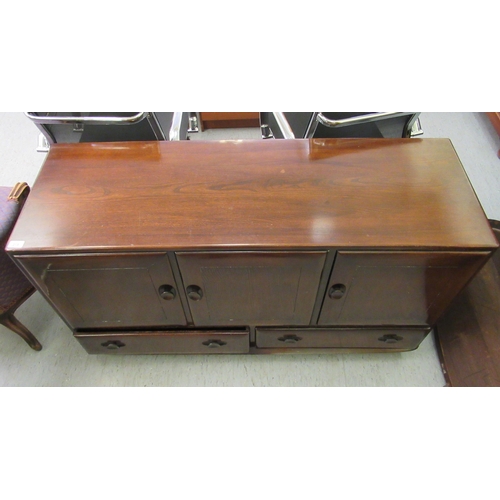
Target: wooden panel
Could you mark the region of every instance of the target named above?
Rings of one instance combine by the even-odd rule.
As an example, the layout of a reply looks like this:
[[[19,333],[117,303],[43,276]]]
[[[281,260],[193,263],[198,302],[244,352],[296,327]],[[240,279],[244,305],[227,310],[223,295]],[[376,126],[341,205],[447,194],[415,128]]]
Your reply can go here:
[[[25,257],[19,259],[23,266],[35,279],[39,288],[50,300],[72,328],[123,327],[138,325],[144,326],[177,325],[186,325],[186,321],[173,274],[166,254],[110,254],[106,255]],[[159,294],[165,290],[165,299]]]
[[[182,332],[164,331],[159,332],[147,331],[142,333],[132,332],[109,333],[111,332],[78,333],[74,335],[85,349],[90,354],[207,354],[226,354],[249,353],[249,331],[186,331]]]
[[[500,112],[489,112],[485,114],[487,114],[490,120],[498,135],[500,136]],[[500,149],[497,154],[500,159]]]
[[[259,112],[200,112],[200,116],[202,128],[203,129],[237,128],[248,127],[260,127]]]
[[[272,325],[279,324],[309,325],[327,252],[303,252],[299,253],[265,252],[261,253],[245,252],[235,252],[187,253],[179,252],[177,257],[185,288],[189,296],[189,287],[199,287],[202,291],[202,298],[188,301],[195,325],[243,325],[259,323]]]
[[[500,137],[500,112],[489,112],[485,114],[487,114],[493,126],[497,132]]]
[[[256,347],[261,348],[295,349],[310,348],[381,349],[394,350],[412,350],[417,348],[430,330],[429,328],[413,329],[409,328],[393,330],[389,329],[361,329],[349,328],[327,329],[312,329],[278,328],[272,329],[256,328]]]
[[[439,321],[436,330],[437,343],[439,350],[445,377],[449,386],[476,387],[500,387],[500,255],[498,250],[493,258],[489,261],[458,297],[453,302],[451,306]],[[500,221],[491,221],[498,239],[500,237]]]
[[[53,145],[11,237],[10,252],[19,254],[37,251],[112,251],[125,248],[144,251],[152,250],[253,249],[386,247],[463,248],[493,248],[497,246],[481,207],[449,140],[441,139],[334,139],[256,141],[173,141]]]
[[[457,253],[434,252],[345,252],[338,252],[320,316],[319,324],[364,325],[433,325],[458,292],[462,289],[490,255],[485,252]]]

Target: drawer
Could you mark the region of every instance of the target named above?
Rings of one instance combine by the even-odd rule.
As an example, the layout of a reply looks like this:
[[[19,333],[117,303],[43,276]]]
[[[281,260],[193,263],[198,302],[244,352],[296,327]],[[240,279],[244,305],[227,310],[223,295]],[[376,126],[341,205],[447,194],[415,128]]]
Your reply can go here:
[[[78,332],[73,334],[89,354],[228,354],[249,353],[249,330],[219,331],[175,331],[111,332]]]
[[[256,348],[279,348],[283,349],[320,348],[373,349],[380,349],[409,350],[416,349],[429,332],[431,328],[420,328],[393,329],[385,328],[381,329],[373,328],[299,329],[291,328],[256,328]]]

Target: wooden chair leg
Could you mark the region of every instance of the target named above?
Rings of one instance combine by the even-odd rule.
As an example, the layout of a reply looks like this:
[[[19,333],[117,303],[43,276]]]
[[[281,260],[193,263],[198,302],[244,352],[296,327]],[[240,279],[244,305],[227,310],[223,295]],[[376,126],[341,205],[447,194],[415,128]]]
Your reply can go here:
[[[39,352],[42,348],[42,346],[33,334],[12,314],[7,314],[0,318],[0,323],[23,338],[30,347]]]

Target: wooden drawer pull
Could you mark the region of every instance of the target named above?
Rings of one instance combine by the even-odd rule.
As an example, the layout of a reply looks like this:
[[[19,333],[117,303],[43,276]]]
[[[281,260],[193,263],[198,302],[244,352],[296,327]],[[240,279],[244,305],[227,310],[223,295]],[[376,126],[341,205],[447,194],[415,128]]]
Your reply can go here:
[[[285,335],[281,337],[278,338],[278,340],[284,343],[289,344],[294,344],[302,340],[302,338],[294,334],[289,334],[291,335]]]
[[[101,344],[101,346],[102,346],[110,350],[116,350],[120,348],[125,346],[125,343],[122,342],[118,340],[116,341],[108,341]]]
[[[204,345],[210,348],[217,348],[226,345],[227,343],[221,340],[217,339],[211,339],[201,343]]]
[[[190,299],[194,301],[200,301],[203,296],[203,292],[201,288],[199,286],[195,285],[191,285],[186,288],[186,290],[187,294]]]
[[[176,296],[176,291],[174,287],[170,285],[166,284],[159,287],[159,293],[162,299],[167,300],[173,300]]]
[[[345,293],[346,289],[346,286],[342,284],[334,284],[329,290],[328,294],[331,299],[339,299],[343,297]]]
[[[380,341],[386,343],[396,343],[404,339],[400,336],[395,334],[386,334],[381,337],[377,339]]]

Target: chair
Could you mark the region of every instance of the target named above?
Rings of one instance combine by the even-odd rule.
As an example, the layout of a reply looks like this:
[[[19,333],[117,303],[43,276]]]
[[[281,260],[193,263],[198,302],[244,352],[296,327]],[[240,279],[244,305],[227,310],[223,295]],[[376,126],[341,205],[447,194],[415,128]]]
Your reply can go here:
[[[25,201],[30,189],[26,183],[17,183],[12,189],[8,187],[0,187],[0,323],[23,338],[32,349],[40,351],[42,346],[32,333],[14,316],[15,310],[32,295],[35,289],[31,283],[6,253],[5,247]]]
[[[422,134],[419,119],[419,113],[411,112],[375,112],[371,113],[365,112],[357,113],[349,112],[260,112],[260,121],[263,138],[283,138],[287,139],[302,138],[404,138]]]
[[[112,113],[94,112],[25,112],[26,116],[37,126],[40,132],[38,151],[45,152],[49,150],[51,144],[60,143],[105,142],[184,140],[188,139],[188,131],[196,131],[191,129],[196,113],[180,112],[116,112]]]

